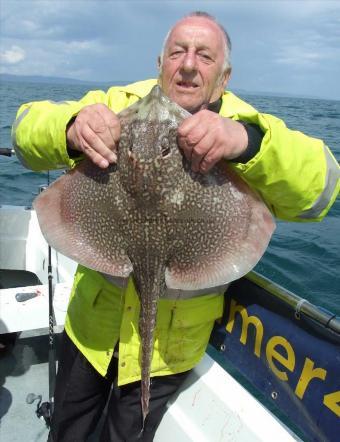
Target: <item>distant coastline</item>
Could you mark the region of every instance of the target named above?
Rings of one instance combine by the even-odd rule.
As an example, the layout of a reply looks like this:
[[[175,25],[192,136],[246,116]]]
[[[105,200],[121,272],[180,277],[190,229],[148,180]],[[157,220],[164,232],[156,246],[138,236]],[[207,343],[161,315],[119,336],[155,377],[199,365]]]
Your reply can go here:
[[[109,87],[113,85],[124,85],[138,80],[129,80],[119,81],[121,80],[103,81],[99,80],[95,81],[83,80],[64,77],[43,76],[35,75],[17,75],[4,73],[0,73],[0,82],[6,82],[50,84],[81,85],[101,85]],[[240,95],[258,96],[277,97],[284,97],[323,100],[331,100],[328,98],[317,96],[313,96],[283,93],[268,91],[251,91],[243,89],[230,87],[233,93]]]
[[[115,84],[126,84],[126,81],[117,81],[113,82],[105,81],[93,81],[81,80],[72,78],[60,77],[32,75],[16,75],[12,74],[0,73],[0,81],[12,82],[33,83],[61,84],[69,85],[80,84],[78,85],[86,84],[91,85],[98,84],[108,84],[106,85]]]

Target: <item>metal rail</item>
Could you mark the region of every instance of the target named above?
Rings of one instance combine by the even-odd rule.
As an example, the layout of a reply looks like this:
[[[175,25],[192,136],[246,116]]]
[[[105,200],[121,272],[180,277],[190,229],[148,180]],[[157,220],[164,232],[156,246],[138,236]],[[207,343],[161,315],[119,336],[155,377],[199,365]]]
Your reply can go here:
[[[297,314],[303,314],[335,332],[340,334],[340,318],[335,314],[315,305],[293,293],[256,272],[253,271],[244,276],[248,279],[266,290],[272,295],[291,307],[295,312]]]

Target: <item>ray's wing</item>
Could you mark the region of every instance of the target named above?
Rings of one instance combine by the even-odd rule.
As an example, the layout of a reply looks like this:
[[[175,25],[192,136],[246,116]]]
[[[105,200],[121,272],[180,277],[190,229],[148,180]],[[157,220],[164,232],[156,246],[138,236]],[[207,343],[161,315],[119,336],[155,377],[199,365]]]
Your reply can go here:
[[[37,214],[42,233],[49,244],[58,251],[85,266],[101,272],[117,276],[126,277],[132,270],[132,265],[124,250],[124,241],[120,234],[118,225],[120,220],[115,208],[125,203],[123,197],[115,171],[115,165],[104,171],[85,159],[80,165],[57,180],[36,198],[33,204]]]
[[[225,284],[241,277],[250,271],[261,258],[267,247],[275,227],[275,223],[269,210],[258,196],[233,172],[227,171],[228,176],[223,185],[201,187],[197,190],[197,183],[194,184],[185,201],[188,207],[188,212],[177,222],[175,227],[170,234],[174,249],[166,273],[166,282],[168,287],[186,290],[192,290],[213,287]]]

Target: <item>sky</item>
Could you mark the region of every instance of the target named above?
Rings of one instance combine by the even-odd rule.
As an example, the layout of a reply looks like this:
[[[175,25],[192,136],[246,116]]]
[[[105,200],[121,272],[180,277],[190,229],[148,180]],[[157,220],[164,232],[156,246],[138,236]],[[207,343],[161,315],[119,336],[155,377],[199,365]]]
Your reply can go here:
[[[180,18],[191,11],[202,10],[214,15],[230,34],[232,42],[232,76],[228,88],[255,92],[266,92],[304,96],[313,96],[340,100],[340,0],[330,1],[289,0],[241,1],[193,1],[187,0],[171,1],[55,0],[0,0],[0,72],[23,75],[36,75],[66,77],[99,82],[134,81],[157,76],[157,57],[168,29]]]

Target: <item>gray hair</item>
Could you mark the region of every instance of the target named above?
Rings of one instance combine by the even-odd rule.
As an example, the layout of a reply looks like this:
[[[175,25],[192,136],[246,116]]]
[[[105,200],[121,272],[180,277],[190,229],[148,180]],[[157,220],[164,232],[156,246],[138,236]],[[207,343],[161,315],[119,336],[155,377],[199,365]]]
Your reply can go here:
[[[183,17],[181,20],[186,18],[193,17],[202,17],[208,19],[213,22],[218,26],[221,31],[224,38],[225,48],[224,61],[222,69],[224,73],[227,70],[231,70],[230,54],[231,52],[231,40],[226,30],[216,19],[216,18],[208,13],[201,11],[194,11]],[[167,43],[170,35],[173,29],[177,25],[175,24],[168,32],[164,40],[160,56],[160,68],[162,67],[165,49]]]

